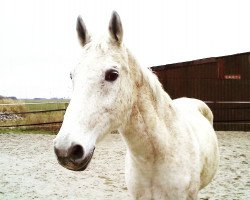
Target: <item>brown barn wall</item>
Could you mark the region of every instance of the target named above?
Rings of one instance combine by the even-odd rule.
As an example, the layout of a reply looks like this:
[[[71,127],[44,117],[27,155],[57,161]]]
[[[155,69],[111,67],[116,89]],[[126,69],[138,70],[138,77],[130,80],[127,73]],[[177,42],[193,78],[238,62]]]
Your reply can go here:
[[[250,52],[248,53],[239,54],[215,58],[211,58],[193,61],[153,67],[151,68],[157,75],[165,90],[173,99],[185,96],[187,97],[200,99],[207,102],[214,114],[215,128],[218,130],[235,130],[250,131]]]

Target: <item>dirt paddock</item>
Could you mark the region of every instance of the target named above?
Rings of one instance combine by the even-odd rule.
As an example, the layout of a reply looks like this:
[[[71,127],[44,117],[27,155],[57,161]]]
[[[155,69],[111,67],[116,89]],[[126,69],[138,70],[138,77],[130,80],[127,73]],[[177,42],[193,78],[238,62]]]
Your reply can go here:
[[[124,165],[125,147],[119,135],[117,134],[108,135],[103,142],[98,145],[91,163],[86,171],[82,172],[75,172],[67,170],[58,165],[53,152],[52,143],[52,139],[56,136],[46,135],[22,134],[23,135],[13,134],[0,134],[0,199],[5,200],[16,199],[20,200],[35,199],[70,199],[74,200],[83,199],[91,200],[96,199],[101,200],[126,199],[130,199],[125,183],[124,174]],[[199,199],[219,199],[231,200],[236,199],[245,200],[250,199],[250,132],[217,132],[219,141],[221,158],[220,169],[216,177],[212,183],[199,193]]]

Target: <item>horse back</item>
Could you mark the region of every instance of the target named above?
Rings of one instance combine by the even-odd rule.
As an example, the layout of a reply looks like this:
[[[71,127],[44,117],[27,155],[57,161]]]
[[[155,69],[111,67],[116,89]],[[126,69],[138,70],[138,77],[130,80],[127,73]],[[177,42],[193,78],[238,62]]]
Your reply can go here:
[[[217,137],[213,127],[213,116],[212,112],[208,106],[203,102],[201,100],[188,98],[181,98],[173,100],[173,105],[177,108],[177,112],[182,116],[180,119],[185,120],[185,124],[189,127],[188,130],[192,131],[199,144],[200,170],[200,189],[206,186],[211,181],[215,174],[217,170],[219,162],[219,154]]]

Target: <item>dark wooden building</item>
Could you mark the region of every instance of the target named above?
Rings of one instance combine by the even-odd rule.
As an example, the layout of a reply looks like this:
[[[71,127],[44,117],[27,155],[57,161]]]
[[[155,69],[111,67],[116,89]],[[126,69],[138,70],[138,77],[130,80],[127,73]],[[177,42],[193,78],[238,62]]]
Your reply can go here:
[[[188,97],[200,99],[206,102],[212,110],[214,114],[214,125],[216,130],[227,130],[250,131],[250,52],[245,53],[219,57],[209,58],[179,63],[152,67],[152,69],[158,77],[167,93],[173,98]]]

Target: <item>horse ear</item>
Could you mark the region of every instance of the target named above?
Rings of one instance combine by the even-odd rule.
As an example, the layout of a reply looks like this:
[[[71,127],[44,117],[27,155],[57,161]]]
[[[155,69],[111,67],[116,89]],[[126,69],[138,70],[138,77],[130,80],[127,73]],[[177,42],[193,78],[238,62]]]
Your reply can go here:
[[[81,17],[82,16],[78,16],[77,20],[76,31],[77,29],[78,38],[82,46],[85,46],[90,40],[90,35],[89,37],[88,32],[84,23]]]
[[[123,34],[123,30],[121,21],[119,16],[117,12],[115,11],[113,11],[109,24],[109,33],[111,37],[111,39],[112,39],[119,44],[123,43],[122,42]]]

